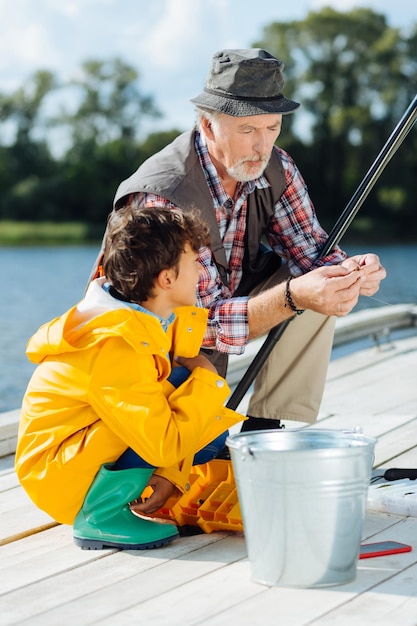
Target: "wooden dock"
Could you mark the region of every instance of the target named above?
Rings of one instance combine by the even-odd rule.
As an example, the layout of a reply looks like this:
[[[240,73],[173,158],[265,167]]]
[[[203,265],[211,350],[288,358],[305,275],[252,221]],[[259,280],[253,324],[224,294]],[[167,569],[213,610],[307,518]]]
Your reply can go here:
[[[0,508],[1,514],[0,551],[0,625],[23,624],[49,626],[72,624],[180,626],[270,625],[297,626],[316,624],[367,626],[373,624],[395,626],[417,626],[417,518],[368,510],[363,530],[363,541],[394,540],[412,544],[412,552],[358,561],[357,579],[348,584],[318,589],[268,587],[252,581],[243,534],[223,531],[181,538],[162,548],[149,551],[84,551],[73,545],[71,527],[57,524],[33,505],[19,485],[13,470],[13,441],[18,412],[11,412],[0,417]],[[384,332],[383,342],[375,338],[376,345],[332,361],[317,427],[343,429],[361,428],[365,434],[376,437],[375,468],[402,467],[417,468],[417,333],[397,341]],[[365,323],[366,314],[352,319],[351,329]],[[416,313],[415,307],[407,307],[408,312]]]

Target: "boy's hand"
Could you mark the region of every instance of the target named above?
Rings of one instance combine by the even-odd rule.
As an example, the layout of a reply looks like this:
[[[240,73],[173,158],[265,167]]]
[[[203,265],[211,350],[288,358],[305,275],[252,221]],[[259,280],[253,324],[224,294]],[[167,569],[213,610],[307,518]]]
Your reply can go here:
[[[179,495],[179,492],[174,484],[167,480],[166,478],[153,474],[147,484],[153,489],[152,495],[143,502],[139,500],[130,503],[130,509],[134,512],[147,515],[154,513],[163,506],[168,499],[177,492]]]
[[[174,358],[177,363],[182,366],[186,368],[190,371],[197,367],[202,367],[207,369],[211,371],[216,374],[218,373],[214,365],[204,356],[204,355],[200,354],[196,356],[189,358],[188,357],[176,356]]]

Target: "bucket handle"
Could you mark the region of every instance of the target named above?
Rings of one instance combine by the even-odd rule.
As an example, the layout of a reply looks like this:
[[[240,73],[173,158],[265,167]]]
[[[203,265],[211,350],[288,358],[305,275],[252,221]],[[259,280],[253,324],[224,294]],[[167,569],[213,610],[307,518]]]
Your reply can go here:
[[[246,461],[247,459],[251,457],[252,457],[254,460],[255,456],[253,452],[250,447],[246,444],[242,446],[240,450],[241,458],[242,461]]]

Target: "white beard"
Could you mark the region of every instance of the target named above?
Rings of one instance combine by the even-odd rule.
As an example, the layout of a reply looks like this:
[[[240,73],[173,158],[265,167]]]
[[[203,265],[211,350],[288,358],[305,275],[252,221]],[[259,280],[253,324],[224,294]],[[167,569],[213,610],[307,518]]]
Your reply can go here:
[[[251,167],[249,172],[246,165],[246,163],[252,159],[243,159],[229,168],[227,169],[227,173],[235,180],[239,182],[247,182],[259,178],[263,173],[269,161],[269,158],[260,158],[259,161],[259,167],[255,168]]]

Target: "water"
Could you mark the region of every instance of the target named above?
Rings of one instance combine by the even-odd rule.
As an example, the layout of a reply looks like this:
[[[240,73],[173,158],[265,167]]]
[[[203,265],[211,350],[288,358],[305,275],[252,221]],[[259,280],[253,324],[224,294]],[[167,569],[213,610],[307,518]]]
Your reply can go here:
[[[32,334],[44,323],[63,313],[82,298],[90,271],[98,251],[97,247],[52,247],[0,248],[0,264],[2,275],[2,296],[0,300],[0,412],[20,407],[23,394],[34,367],[27,359],[25,352],[26,343]]]
[[[2,272],[2,295],[0,302],[0,412],[19,408],[26,386],[35,367],[26,359],[25,348],[27,341],[40,325],[63,313],[82,298],[90,270],[97,254],[97,247],[78,247],[0,248],[0,265]],[[374,247],[372,248],[380,257],[388,272],[388,277],[383,283],[375,299],[361,298],[355,310],[389,304],[417,302],[417,282],[416,278],[417,256],[417,245],[401,246],[402,245]],[[354,254],[365,250],[344,246],[349,254]]]

